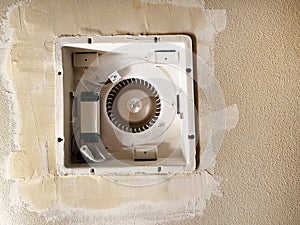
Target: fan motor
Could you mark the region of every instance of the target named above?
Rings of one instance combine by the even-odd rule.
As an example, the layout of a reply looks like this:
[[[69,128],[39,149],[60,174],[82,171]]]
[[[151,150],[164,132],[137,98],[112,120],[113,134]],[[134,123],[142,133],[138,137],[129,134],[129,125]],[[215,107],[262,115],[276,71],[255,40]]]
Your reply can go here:
[[[122,80],[115,85],[111,90],[108,95],[106,102],[106,111],[109,118],[112,123],[118,128],[124,131],[132,133],[137,133],[145,131],[152,127],[157,120],[160,114],[161,108],[161,101],[158,93],[156,89],[147,81],[142,79],[136,78],[130,78]]]

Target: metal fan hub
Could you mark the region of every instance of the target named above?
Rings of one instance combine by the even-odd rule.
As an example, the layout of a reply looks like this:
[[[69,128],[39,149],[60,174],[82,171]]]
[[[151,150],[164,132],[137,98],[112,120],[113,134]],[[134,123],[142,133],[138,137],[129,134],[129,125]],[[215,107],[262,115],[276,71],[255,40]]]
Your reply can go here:
[[[147,93],[142,90],[136,89],[130,89],[130,86],[129,88],[125,88],[116,96],[115,103],[113,106],[113,111],[123,119],[129,122],[129,124],[137,126],[141,126],[152,117],[153,112],[155,112],[155,99],[150,96],[149,97]],[[132,97],[134,96],[139,96],[137,97]]]
[[[142,106],[142,101],[141,103],[140,99],[135,98],[131,98],[127,103],[127,106],[128,112],[133,113],[137,113],[141,110]]]

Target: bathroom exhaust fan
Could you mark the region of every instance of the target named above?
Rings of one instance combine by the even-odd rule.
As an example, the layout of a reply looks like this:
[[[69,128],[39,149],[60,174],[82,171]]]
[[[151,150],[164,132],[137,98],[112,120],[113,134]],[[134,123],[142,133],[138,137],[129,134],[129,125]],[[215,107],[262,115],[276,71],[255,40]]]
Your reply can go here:
[[[66,37],[57,39],[56,46],[57,93],[57,153],[58,166],[60,174],[87,174],[91,173],[100,174],[127,174],[148,173],[146,174],[189,172],[195,171],[196,159],[197,134],[193,74],[192,49],[192,39],[186,35],[167,35],[127,36]]]

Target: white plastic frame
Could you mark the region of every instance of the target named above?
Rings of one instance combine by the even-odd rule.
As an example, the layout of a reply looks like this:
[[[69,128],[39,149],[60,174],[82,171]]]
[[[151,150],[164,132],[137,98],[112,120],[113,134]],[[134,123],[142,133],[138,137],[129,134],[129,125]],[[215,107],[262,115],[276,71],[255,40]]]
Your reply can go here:
[[[156,49],[168,49],[168,46],[178,46],[178,52],[186,57],[177,57],[168,56],[168,62],[160,62],[164,59],[160,55],[154,54],[146,60],[155,63],[165,63],[167,67],[170,64],[170,70],[175,69],[171,66],[178,60],[177,66],[186,76],[185,84],[187,88],[183,89],[189,99],[181,99],[182,106],[190,108],[188,112],[182,119],[184,126],[182,133],[186,138],[191,135],[195,138],[188,138],[183,143],[183,164],[181,159],[176,160],[172,159],[165,159],[163,163],[156,165],[148,165],[124,166],[110,162],[103,163],[103,167],[92,168],[92,174],[131,174],[142,173],[153,174],[187,172],[194,172],[196,165],[196,161],[195,157],[196,153],[197,137],[196,132],[194,98],[193,75],[192,45],[192,41],[190,37],[186,35],[158,35],[136,36],[121,35],[119,36],[107,36],[85,37],[66,37],[57,39],[55,55],[56,69],[57,78],[56,81],[56,113],[57,127],[56,132],[58,140],[57,143],[57,159],[58,173],[62,175],[71,174],[91,174],[91,169],[90,165],[83,167],[65,167],[64,140],[64,117],[63,80],[62,47],[70,47],[94,50],[109,51],[117,52],[125,46],[131,44],[146,44],[143,48],[139,48],[138,57]],[[192,72],[185,74],[187,69]]]

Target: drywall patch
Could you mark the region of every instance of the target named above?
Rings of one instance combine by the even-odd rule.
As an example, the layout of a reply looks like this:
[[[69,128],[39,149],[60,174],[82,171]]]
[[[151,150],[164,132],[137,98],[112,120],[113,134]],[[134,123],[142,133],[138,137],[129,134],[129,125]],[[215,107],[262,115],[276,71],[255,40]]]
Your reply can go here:
[[[0,90],[1,96],[0,100],[1,110],[1,114],[0,121],[2,129],[0,131],[0,200],[1,198],[0,207],[0,220],[2,224],[12,224],[13,211],[18,215],[21,210],[11,208],[7,203],[11,201],[10,195],[10,190],[15,184],[15,182],[7,179],[8,163],[7,156],[12,151],[20,151],[20,145],[18,136],[20,128],[19,111],[16,95],[15,86],[9,77],[8,71],[11,71],[11,69],[9,53],[12,42],[12,31],[9,27],[8,20],[10,14],[12,10],[20,5],[16,0],[13,6],[5,8],[1,8],[1,12],[0,21],[0,56],[1,60],[0,65]],[[21,221],[16,218],[15,221]]]
[[[86,223],[93,224],[118,224],[121,220],[125,225],[134,221],[138,224],[154,224],[171,220],[179,220],[188,218],[197,214],[201,215],[205,207],[206,201],[217,190],[219,182],[206,172],[202,173],[189,176],[178,175],[162,183],[152,187],[138,188],[117,185],[100,177],[80,176],[73,176],[65,178],[59,177],[55,179],[52,177],[45,178],[41,183],[29,182],[21,184],[15,187],[13,199],[16,206],[26,204],[27,208],[44,216],[48,221],[54,221],[59,220],[62,215],[67,218],[71,218],[80,220],[85,217]],[[128,199],[120,204],[121,199]],[[80,202],[84,199],[85,205]],[[77,192],[72,191],[76,188]],[[187,190],[187,193],[181,190]],[[16,197],[21,195],[21,198]],[[155,220],[152,219],[155,215]]]
[[[9,72],[11,72],[11,59],[9,53],[12,42],[13,31],[9,27],[8,20],[9,16],[14,8],[19,6],[22,3],[17,3],[13,6],[8,8],[7,9],[5,16],[0,24],[0,56],[1,60],[0,67],[0,80],[1,78],[0,86],[2,99],[4,107],[6,104],[7,115],[1,112],[2,116],[0,117],[5,121],[1,121],[1,124],[6,124],[8,121],[8,127],[6,127],[9,134],[10,138],[6,138],[5,143],[1,144],[1,148],[12,149],[16,151],[20,150],[20,145],[18,136],[19,134],[20,126],[19,108],[17,102],[15,87],[9,76]]]
[[[11,80],[15,88],[11,88],[11,94],[13,98],[8,105],[19,105],[19,114],[16,106],[12,108],[12,112],[6,116],[17,125],[8,131],[13,134],[20,132],[18,136],[12,136],[11,140],[21,142],[8,147],[13,151],[21,149],[21,152],[14,152],[9,155],[9,177],[16,181],[0,180],[5,185],[2,195],[11,196],[13,206],[18,209],[24,209],[41,214],[48,221],[55,221],[60,224],[66,221],[76,221],[76,223],[102,224],[156,224],[164,221],[187,218],[192,216],[201,215],[210,196],[218,192],[219,180],[205,170],[189,175],[177,175],[163,183],[151,186],[138,188],[127,186],[122,186],[97,176],[57,176],[56,169],[55,146],[55,84],[54,59],[54,45],[56,37],[60,36],[81,35],[105,35],[129,33],[135,34],[146,33],[194,33],[197,39],[197,43],[200,60],[199,73],[200,92],[216,87],[218,83],[213,74],[214,63],[213,58],[214,36],[226,26],[226,11],[205,10],[202,2],[192,1],[191,5],[183,5],[181,1],[154,2],[140,1],[105,2],[101,1],[70,1],[46,0],[42,1],[32,1],[27,4],[15,6],[10,14],[10,26],[6,28],[7,40],[13,40],[13,46],[5,45],[5,39],[0,42],[4,45],[1,49],[3,58],[8,60],[9,69],[1,62],[2,83]],[[225,103],[220,104],[209,102],[209,96],[207,92],[203,99],[207,107],[203,104],[200,113],[201,117],[205,115],[210,120],[221,113],[223,120],[222,125],[226,119]],[[211,146],[210,140],[213,134],[200,137],[201,146],[206,143]],[[4,214],[8,215],[5,203],[1,202]],[[226,125],[221,127],[222,132],[227,129]],[[133,177],[122,177],[130,181]],[[205,128],[201,124],[200,133]],[[7,156],[6,150],[3,155]],[[19,218],[20,224],[23,220]],[[205,117],[201,121],[206,121]]]

